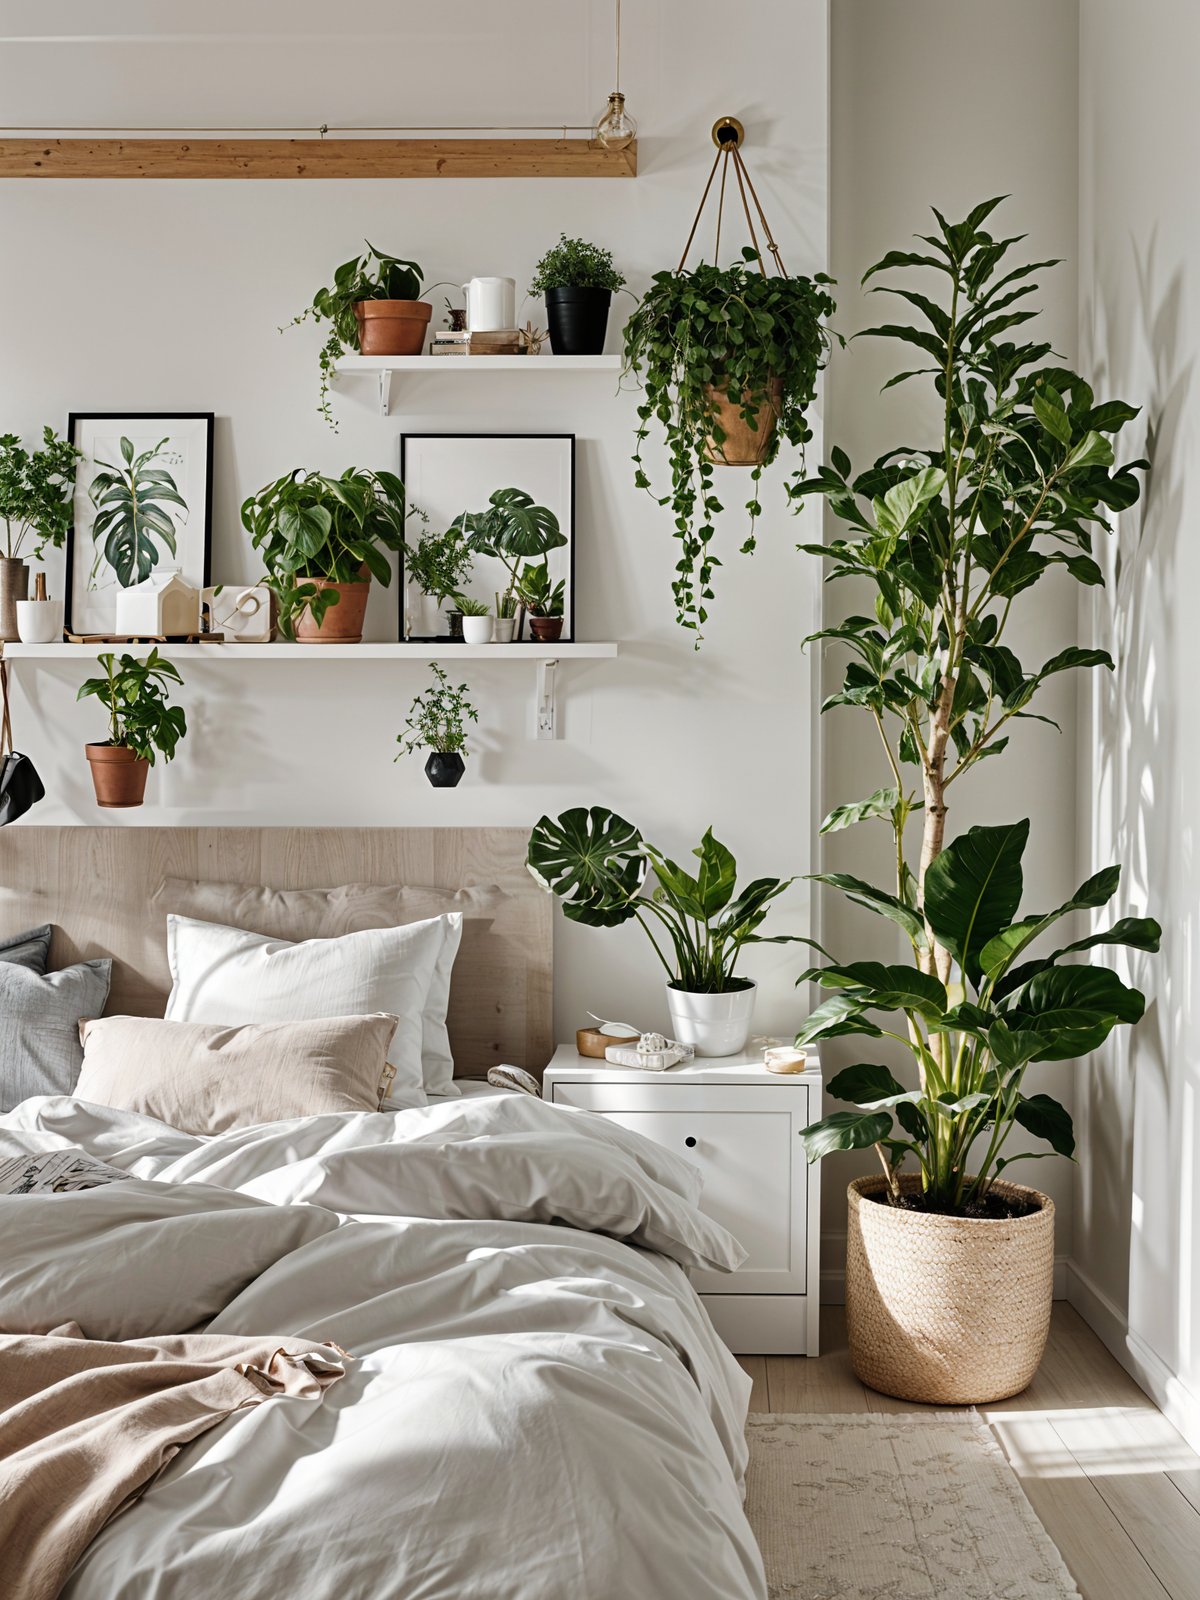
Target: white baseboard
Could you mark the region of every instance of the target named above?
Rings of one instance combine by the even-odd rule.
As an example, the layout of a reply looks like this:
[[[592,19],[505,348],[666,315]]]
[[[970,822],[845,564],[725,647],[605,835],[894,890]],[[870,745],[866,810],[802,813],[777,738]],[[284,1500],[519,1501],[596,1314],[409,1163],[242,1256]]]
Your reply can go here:
[[[1150,1397],[1192,1448],[1200,1451],[1200,1396],[1179,1379],[1148,1344],[1129,1328],[1126,1315],[1072,1260],[1067,1263],[1067,1299],[1094,1331],[1116,1359]]]

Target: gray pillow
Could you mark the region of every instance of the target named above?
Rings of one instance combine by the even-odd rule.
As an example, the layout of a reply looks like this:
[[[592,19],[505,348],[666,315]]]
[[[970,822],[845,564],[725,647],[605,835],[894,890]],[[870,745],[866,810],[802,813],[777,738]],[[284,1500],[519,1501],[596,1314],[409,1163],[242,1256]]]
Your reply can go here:
[[[100,1016],[108,995],[112,962],[105,957],[44,975],[7,960],[0,960],[0,1111],[9,1111],[29,1096],[71,1093],[76,1083],[83,1060],[78,1028],[81,1019]]]
[[[52,932],[51,925],[44,925],[16,935],[0,942],[0,959],[26,968],[40,975],[45,973],[47,963]]]

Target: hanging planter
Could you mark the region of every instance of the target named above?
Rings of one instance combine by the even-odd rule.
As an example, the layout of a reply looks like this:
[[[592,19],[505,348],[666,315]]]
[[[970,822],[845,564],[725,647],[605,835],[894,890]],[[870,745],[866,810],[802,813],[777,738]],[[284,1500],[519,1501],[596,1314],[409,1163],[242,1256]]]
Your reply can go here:
[[[679,624],[700,633],[713,595],[713,574],[720,562],[711,549],[721,504],[715,490],[715,466],[750,468],[749,527],[740,549],[754,551],[760,476],[785,443],[801,452],[813,433],[806,418],[832,337],[826,323],[835,310],[827,275],[789,278],[739,150],[744,130],[735,118],[722,118],[712,129],[718,151],[678,268],[658,273],[625,328],[625,368],[645,390],[634,443],[635,482],[672,510],[682,550],[673,586]],[[713,180],[721,167],[714,259],[719,261],[723,202],[731,165],[752,243],[734,264],[685,266]],[[643,446],[656,422],[664,429],[672,483],[667,494],[657,495],[643,459]],[[759,246],[756,215],[777,272],[769,274]]]
[[[466,724],[470,721],[478,722],[478,714],[468,697],[468,684],[451,685],[447,675],[437,662],[429,662],[436,682],[415,697],[410,706],[403,731],[396,737],[402,748],[395,760],[418,753],[422,748],[429,752],[424,769],[429,783],[437,788],[455,787],[464,775],[467,744]]]

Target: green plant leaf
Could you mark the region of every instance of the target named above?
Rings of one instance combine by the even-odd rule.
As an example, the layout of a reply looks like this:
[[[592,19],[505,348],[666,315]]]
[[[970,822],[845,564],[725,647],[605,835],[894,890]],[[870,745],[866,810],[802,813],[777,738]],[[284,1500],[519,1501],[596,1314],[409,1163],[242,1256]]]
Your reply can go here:
[[[826,987],[847,991],[873,1006],[887,1011],[910,1010],[929,1018],[939,1018],[947,1008],[946,988],[934,975],[922,973],[914,966],[860,962],[813,969],[803,975]]]
[[[903,1087],[895,1078],[888,1067],[865,1062],[843,1069],[832,1078],[828,1085],[828,1091],[834,1098],[851,1102],[861,1106],[880,1101],[890,1096],[905,1094]]]
[[[636,916],[635,899],[642,884],[647,866],[644,841],[635,826],[603,807],[569,809],[554,820],[543,815],[531,834],[526,865],[538,883],[561,899],[568,919],[593,926],[616,926]]]
[[[973,827],[956,839],[931,863],[925,878],[924,910],[934,934],[957,959],[972,982],[979,983],[981,952],[991,938],[1011,921],[1019,905],[1023,885],[1021,861],[1029,832],[1029,820],[997,827]]]
[[[1006,1010],[1004,1019],[1011,1029],[1042,1033],[1047,1043],[1034,1060],[1070,1060],[1087,1054],[1099,1046],[1118,1022],[1132,1024],[1140,1020],[1146,1006],[1142,993],[1126,986],[1108,969],[1077,966],[1051,967],[1034,975],[1021,993],[1020,1000]]]
[[[1045,1093],[1030,1097],[1020,1096],[1015,1111],[1015,1120],[1030,1133],[1049,1142],[1056,1154],[1073,1158],[1075,1142],[1071,1117],[1061,1104]]]
[[[893,1128],[893,1118],[886,1113],[834,1112],[818,1122],[810,1125],[800,1132],[809,1164],[813,1164],[832,1152],[866,1148],[884,1139]]]
[[[819,831],[823,834],[841,830],[868,819],[891,818],[899,799],[899,791],[894,787],[884,787],[877,790],[865,800],[835,807],[822,823]]]
[[[854,996],[836,995],[820,1005],[813,1011],[797,1033],[795,1043],[800,1046],[827,1038],[858,1035],[882,1038],[882,1030],[863,1015],[863,1003]]]
[[[1111,866],[1092,876],[1076,890],[1069,900],[1050,913],[1025,919],[998,932],[981,951],[980,963],[984,974],[993,981],[1007,970],[1016,956],[1044,931],[1063,917],[1079,910],[1097,908],[1107,903],[1117,891],[1120,877],[1120,866]]]
[[[854,903],[896,922],[913,941],[923,946],[925,938],[924,925],[919,914],[896,897],[852,875],[843,873],[808,874],[809,879],[843,890]]]

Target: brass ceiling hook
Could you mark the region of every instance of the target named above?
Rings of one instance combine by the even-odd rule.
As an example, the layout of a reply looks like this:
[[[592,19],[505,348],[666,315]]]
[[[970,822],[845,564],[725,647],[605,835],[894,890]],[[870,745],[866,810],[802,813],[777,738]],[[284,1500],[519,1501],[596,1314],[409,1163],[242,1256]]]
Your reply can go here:
[[[744,125],[734,116],[722,116],[714,123],[711,131],[713,143],[718,149],[737,148],[744,142],[745,134]]]

